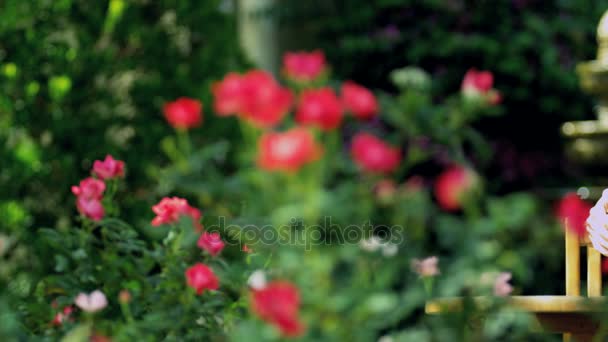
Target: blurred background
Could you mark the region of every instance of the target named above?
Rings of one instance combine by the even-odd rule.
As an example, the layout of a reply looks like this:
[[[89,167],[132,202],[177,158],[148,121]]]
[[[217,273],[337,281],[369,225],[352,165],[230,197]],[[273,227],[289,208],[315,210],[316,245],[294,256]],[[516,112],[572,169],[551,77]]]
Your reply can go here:
[[[472,67],[493,71],[498,88],[503,94],[505,115],[475,123],[497,148],[489,171],[498,189],[510,190],[575,185],[586,174],[564,160],[560,125],[566,121],[594,118],[592,99],[580,90],[575,70],[576,63],[594,58],[597,48],[595,37],[597,23],[608,1],[543,1],[525,0],[477,1],[335,0],[292,1],[288,0],[198,1],[124,1],[96,2],[72,0],[8,0],[2,2],[0,28],[0,74],[2,78],[0,100],[0,137],[2,141],[0,211],[7,220],[0,224],[53,224],[69,193],[65,191],[91,161],[104,153],[120,154],[130,163],[129,183],[146,184],[150,177],[150,166],[157,162],[157,140],[171,130],[164,124],[160,109],[162,102],[183,95],[198,97],[210,104],[209,85],[230,70],[241,70],[255,63],[277,72],[283,50],[322,49],[328,57],[334,77],[354,80],[373,89],[395,92],[386,75],[393,69],[411,64],[421,67],[432,75],[437,95],[458,89],[464,72]],[[201,140],[230,135],[229,123],[207,116],[208,134]],[[140,197],[147,197],[143,188]]]
[[[351,79],[379,93],[395,94],[399,92],[388,76],[392,70],[410,65],[424,69],[432,78],[433,101],[444,101],[442,95],[459,92],[463,76],[470,67],[493,72],[495,88],[503,94],[501,116],[487,116],[473,124],[488,142],[492,153],[478,170],[487,181],[488,192],[496,196],[520,191],[541,199],[543,210],[511,200],[526,209],[525,225],[552,216],[552,205],[565,193],[586,185],[605,186],[601,167],[591,169],[565,156],[566,140],[560,132],[564,122],[595,119],[594,98],[581,90],[576,70],[577,63],[595,59],[597,51],[596,30],[608,0],[506,0],[484,1],[446,0],[215,0],[193,1],[163,0],[6,0],[0,1],[0,231],[12,234],[36,227],[68,227],[75,212],[70,188],[86,174],[93,161],[109,153],[127,162],[129,194],[119,194],[124,221],[148,224],[150,207],[173,188],[154,186],[165,175],[159,166],[169,163],[167,136],[173,134],[162,115],[163,104],[183,95],[201,99],[205,106],[204,132],[191,135],[197,145],[226,140],[237,142],[243,139],[234,122],[212,115],[211,85],[227,73],[261,67],[278,75],[284,51],[321,49],[326,55],[333,79]],[[523,245],[522,253],[532,268],[549,265],[545,271],[551,276],[534,281],[531,274],[522,275],[523,291],[561,293],[563,286],[550,278],[563,279],[561,251],[542,251],[555,259],[548,261]],[[442,170],[438,164],[424,162],[412,171],[432,178]],[[229,152],[221,171],[230,174],[238,167]],[[517,233],[513,240],[526,241],[527,233]],[[543,218],[530,218],[540,212]]]

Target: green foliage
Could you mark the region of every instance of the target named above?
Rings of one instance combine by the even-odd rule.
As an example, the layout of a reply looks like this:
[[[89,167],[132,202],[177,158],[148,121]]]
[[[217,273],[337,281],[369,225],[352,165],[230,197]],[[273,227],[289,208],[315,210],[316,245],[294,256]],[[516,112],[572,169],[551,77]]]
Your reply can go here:
[[[237,45],[234,18],[218,12],[219,1],[188,2],[178,1],[130,1],[122,0],[100,1],[73,0],[57,1],[32,1],[10,0],[0,3],[0,157],[3,161],[0,171],[0,204],[18,196],[22,198],[26,209],[41,225],[56,225],[72,211],[63,204],[70,198],[69,186],[75,184],[94,159],[102,159],[108,152],[128,162],[130,184],[140,189],[142,198],[150,197],[145,186],[154,177],[146,171],[164,160],[157,155],[159,142],[169,131],[161,114],[163,103],[182,95],[200,98],[209,103],[209,85],[229,70],[237,68],[242,64]],[[196,140],[211,140],[225,135],[221,124],[215,127],[211,119],[209,132]]]
[[[590,23],[576,20],[570,27],[551,15],[563,11],[592,15],[594,5],[583,10],[562,1],[547,7],[551,25],[545,25],[536,9],[516,15],[510,12],[516,2],[481,2],[467,12],[462,2],[425,1],[331,2],[314,0],[319,8],[344,14],[327,22],[320,16],[322,32],[351,32],[326,50],[335,60],[334,75],[351,74],[359,81],[380,85],[391,79],[391,93],[376,94],[382,107],[379,120],[359,121],[348,115],[339,131],[312,131],[324,151],[321,158],[293,172],[268,172],[256,164],[259,138],[264,132],[238,117],[222,118],[211,115],[210,82],[241,66],[235,42],[233,18],[218,13],[219,1],[6,1],[0,5],[0,169],[0,340],[37,340],[88,341],[95,333],[110,336],[116,341],[248,340],[275,341],[283,339],[278,330],[251,310],[249,276],[262,270],[269,281],[283,280],[294,284],[300,292],[300,317],[306,328],[301,341],[444,340],[545,340],[529,332],[532,317],[509,309],[493,290],[496,272],[511,272],[514,294],[562,294],[563,237],[546,202],[531,192],[511,192],[497,197],[495,180],[482,177],[493,152],[476,125],[482,120],[510,113],[454,91],[468,66],[494,70],[502,81],[496,86],[506,95],[509,110],[520,100],[547,114],[553,110],[551,95],[534,102],[519,86],[576,87],[555,53],[553,29],[572,41],[578,29],[582,55]],[[109,181],[103,201],[107,215],[102,221],[70,218],[75,211],[70,186],[88,175],[92,162],[108,153],[128,164],[125,181]],[[182,195],[203,212],[204,229],[219,232],[227,247],[215,258],[197,247],[198,232],[188,217],[161,227],[151,227],[151,205],[164,196]],[[367,131],[402,149],[403,160],[395,172],[383,175],[363,172],[353,161],[349,149],[354,134]],[[433,186],[437,171],[455,163],[479,170],[475,183],[461,199],[461,209],[451,212],[439,208]],[[204,126],[188,131],[172,131],[161,116],[163,102],[182,96],[202,98],[206,112]],[[92,315],[78,308],[58,324],[51,322],[80,293],[97,289],[106,294],[109,306]],[[219,289],[198,295],[186,284],[185,269],[202,261],[220,278]],[[458,295],[465,299],[465,309],[451,315],[426,316],[422,309],[429,298]],[[369,22],[382,26],[385,17],[403,26],[399,39],[369,34]],[[438,256],[440,275],[422,275],[411,262],[430,256]],[[475,294],[491,297],[488,308],[474,308],[469,298]],[[526,25],[509,46],[496,43],[513,33],[509,25]],[[433,21],[408,18],[445,18],[453,32],[442,29]],[[481,316],[488,317],[479,329],[471,330],[468,323]],[[580,114],[583,107],[575,100],[563,107]],[[433,74],[411,67],[394,70],[415,61]],[[391,50],[382,64],[368,59]],[[290,115],[276,130],[282,131],[293,125]],[[528,73],[547,68],[547,79]],[[487,29],[496,39],[474,32]],[[242,252],[244,243],[254,252]],[[128,290],[129,300],[119,299]]]

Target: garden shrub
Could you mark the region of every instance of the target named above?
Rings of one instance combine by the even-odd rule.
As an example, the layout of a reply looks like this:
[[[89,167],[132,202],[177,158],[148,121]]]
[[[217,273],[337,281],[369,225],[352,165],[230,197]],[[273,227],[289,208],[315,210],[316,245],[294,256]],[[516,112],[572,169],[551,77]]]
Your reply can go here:
[[[7,290],[0,302],[3,316],[7,317],[0,333],[12,338],[42,338],[81,341],[109,338],[116,340],[276,340],[292,338],[311,340],[443,339],[527,338],[530,321],[527,316],[513,316],[502,304],[502,296],[540,287],[545,280],[529,266],[542,257],[545,273],[554,275],[562,264],[561,250],[552,247],[562,238],[553,219],[539,213],[547,208],[531,194],[515,193],[499,198],[486,191],[484,180],[470,161],[483,159],[486,143],[470,125],[484,116],[500,114],[500,94],[493,87],[491,72],[471,70],[465,75],[461,91],[440,102],[433,100],[431,78],[420,69],[409,67],[391,73],[399,95],[375,94],[357,83],[332,80],[322,54],[299,54],[282,70],[289,88],[261,70],[228,74],[210,86],[214,101],[206,102],[183,96],[162,105],[167,127],[174,129],[157,148],[167,162],[157,165],[158,187],[151,198],[139,198],[129,176],[130,162],[108,157],[89,162],[80,183],[74,182],[67,208],[75,206],[81,215],[59,227],[36,227],[36,239],[27,240],[19,228],[2,237],[4,267],[0,280]],[[432,296],[486,294],[496,299],[491,307],[481,310],[466,310],[454,317],[427,317],[420,310]],[[214,108],[209,121],[224,121],[238,129],[238,138],[207,140],[190,139],[214,127],[201,120],[202,108]],[[121,209],[137,201],[158,203],[134,218],[122,215]],[[471,333],[462,322],[482,314],[490,317],[484,329]],[[437,175],[416,174],[417,165],[430,163],[443,170]],[[40,272],[25,271],[27,263],[35,263]],[[19,209],[7,208],[18,220]],[[154,231],[159,239],[149,237],[147,231]]]
[[[334,63],[333,70],[337,76],[351,78],[375,88],[394,90],[385,77],[393,69],[407,65],[416,65],[427,71],[436,79],[437,94],[445,94],[457,89],[462,74],[471,67],[492,70],[503,94],[506,115],[477,123],[482,133],[494,141],[500,155],[515,155],[510,165],[497,157],[493,164],[492,178],[500,177],[507,183],[505,189],[528,188],[532,186],[564,184],[573,175],[581,177],[572,167],[563,167],[560,126],[564,121],[595,118],[591,98],[580,91],[575,68],[577,63],[595,58],[597,49],[596,30],[600,17],[608,7],[608,1],[436,1],[396,0],[376,1],[351,0],[347,1],[285,1],[265,13],[276,17],[284,34],[283,45],[289,48],[322,48]],[[550,173],[555,176],[538,181],[538,175]],[[530,173],[521,170],[526,168],[532,168]]]
[[[528,192],[511,192],[497,197],[493,179],[483,177],[494,150],[476,126],[481,120],[509,115],[500,102],[509,96],[509,88],[489,72],[490,60],[440,74],[398,63],[400,69],[383,71],[390,91],[372,93],[364,82],[343,81],[338,60],[329,66],[322,52],[289,54],[279,79],[260,70],[243,71],[233,38],[233,20],[218,13],[218,2],[159,2],[110,0],[107,6],[83,1],[31,2],[9,1],[2,4],[7,21],[0,23],[1,78],[0,120],[3,166],[0,177],[7,190],[0,195],[0,339],[10,341],[24,339],[78,341],[282,340],[371,341],[529,339],[530,316],[515,313],[503,304],[505,294],[562,294],[563,236],[547,202]],[[428,316],[423,313],[424,302],[434,296],[488,295],[494,304],[482,310],[471,308],[451,316]],[[572,194],[559,206],[558,217],[564,221],[577,217],[577,231],[581,231],[581,209],[589,206]],[[466,322],[482,315],[489,317],[481,329],[471,332]],[[457,78],[459,86],[442,86]]]
[[[33,222],[45,225],[62,224],[70,214],[64,206],[67,196],[64,190],[77,180],[85,166],[109,153],[129,161],[128,178],[131,184],[140,189],[139,197],[150,197],[146,184],[155,176],[151,170],[163,159],[158,157],[159,141],[169,132],[160,113],[163,102],[185,95],[209,99],[209,84],[228,70],[237,69],[242,63],[237,44],[235,19],[230,15],[220,12],[220,1],[189,2],[177,1],[88,1],[84,0],[34,1],[8,0],[0,4],[0,73],[2,90],[0,97],[0,152],[2,158],[0,208],[10,211],[17,222],[1,222],[0,226],[10,224],[16,227]],[[221,123],[199,140],[231,135]],[[19,202],[10,201],[16,197],[22,198]]]

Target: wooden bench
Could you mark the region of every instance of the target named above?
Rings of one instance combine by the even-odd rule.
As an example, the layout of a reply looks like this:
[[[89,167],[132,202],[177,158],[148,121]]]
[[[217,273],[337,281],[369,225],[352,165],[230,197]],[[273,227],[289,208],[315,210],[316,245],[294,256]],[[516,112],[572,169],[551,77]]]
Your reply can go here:
[[[600,324],[592,318],[592,314],[602,311],[608,311],[608,302],[602,295],[601,260],[601,254],[592,247],[588,239],[579,239],[575,233],[566,230],[565,237],[566,256],[565,260],[566,274],[566,295],[558,296],[511,296],[506,298],[507,304],[516,309],[533,313],[536,319],[535,325],[546,332],[563,334],[563,341],[591,341],[597,332]],[[463,305],[463,297],[433,299],[426,303],[425,310],[427,314],[436,314],[460,311]],[[581,296],[580,275],[580,264],[581,246],[587,249],[587,290],[586,297]],[[496,297],[473,297],[473,301],[475,306],[481,309],[490,306]]]

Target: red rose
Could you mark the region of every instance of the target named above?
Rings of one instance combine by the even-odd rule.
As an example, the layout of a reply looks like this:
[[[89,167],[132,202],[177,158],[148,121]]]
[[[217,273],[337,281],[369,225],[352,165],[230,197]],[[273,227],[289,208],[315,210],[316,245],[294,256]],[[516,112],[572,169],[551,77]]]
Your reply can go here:
[[[230,73],[225,76],[223,80],[212,85],[212,92],[215,100],[214,103],[214,109],[217,114],[221,116],[236,115],[242,113],[245,106],[245,99],[244,95],[245,91],[245,84],[241,75],[236,73]]]
[[[477,176],[473,171],[465,167],[458,165],[454,165],[441,173],[437,179],[435,185],[435,195],[439,204],[444,210],[453,211],[461,208],[467,194],[470,193],[477,183]]]
[[[463,92],[472,92],[485,93],[492,89],[493,83],[493,74],[488,71],[478,71],[474,68],[468,70],[463,79],[461,87]]]
[[[212,91],[215,98],[214,107],[216,112],[221,116],[234,115],[238,115],[258,127],[266,128],[275,126],[281,121],[289,110],[293,99],[292,93],[289,89],[281,87],[279,83],[269,73],[259,70],[252,70],[243,75],[232,73],[228,74],[221,82],[215,83],[212,87]]]
[[[185,130],[195,127],[201,124],[202,120],[202,103],[199,101],[194,99],[182,97],[172,102],[165,104],[163,109],[165,117],[169,124],[175,128]]]
[[[102,179],[106,179],[120,177],[124,177],[124,161],[115,160],[111,155],[107,155],[104,161],[96,160],[93,165],[93,174]]]
[[[296,82],[305,83],[315,80],[323,74],[327,68],[324,54],[321,50],[317,50],[310,52],[288,52],[283,55],[283,72],[286,77]]]
[[[331,88],[326,87],[318,89],[311,89],[303,91],[299,101],[295,119],[299,124],[306,125],[316,126],[324,130],[332,130],[338,127],[342,121],[343,111],[340,102],[335,93]]]
[[[370,90],[351,81],[347,81],[342,85],[341,92],[342,101],[344,108],[352,113],[356,117],[360,119],[369,119],[376,115],[378,111],[378,104],[376,98]]]
[[[201,214],[199,210],[189,205],[186,199],[175,197],[169,198],[165,196],[158,204],[153,206],[152,209],[156,216],[151,223],[154,226],[159,226],[163,224],[168,224],[177,223],[182,215],[191,217],[196,228],[200,230],[201,228],[199,221],[201,217]]]
[[[304,334],[304,327],[299,318],[299,313],[300,299],[298,289],[290,283],[286,282],[275,281],[258,290],[252,290],[251,295],[251,307],[253,312],[263,320],[273,325],[280,330],[283,336],[288,337],[296,337]]]
[[[291,91],[289,89],[281,87],[271,75],[264,71],[254,70],[245,74],[243,80],[245,89],[244,100],[243,117],[249,121],[255,126],[263,128],[273,127],[281,121],[290,109],[293,98]]]
[[[219,233],[215,232],[213,233],[203,232],[198,240],[197,245],[200,248],[208,252],[213,256],[218,255],[223,249],[225,245],[220,236]]]
[[[461,91],[465,98],[476,99],[482,98],[488,103],[494,105],[500,103],[502,97],[499,92],[492,88],[493,84],[493,74],[488,71],[478,71],[473,68],[468,70],[463,79],[461,87]]]
[[[358,133],[353,139],[351,146],[351,154],[354,161],[362,170],[372,173],[389,173],[395,170],[399,165],[401,158],[400,149],[392,147],[376,137],[370,134],[364,133]]]
[[[567,193],[560,201],[557,205],[557,216],[562,223],[565,229],[569,229],[577,233],[582,239],[586,234],[586,221],[589,216],[592,206],[593,205],[583,200],[575,193]]]
[[[197,295],[201,295],[205,290],[217,290],[219,287],[219,281],[214,273],[211,268],[201,263],[197,263],[186,270],[185,275],[187,281],[187,285],[194,289]]]
[[[294,128],[282,133],[276,132],[268,132],[261,137],[259,142],[258,165],[262,168],[266,170],[272,171],[276,170],[292,172],[297,170],[304,165],[318,159],[321,153],[321,149],[316,143],[312,134],[304,128]]]

